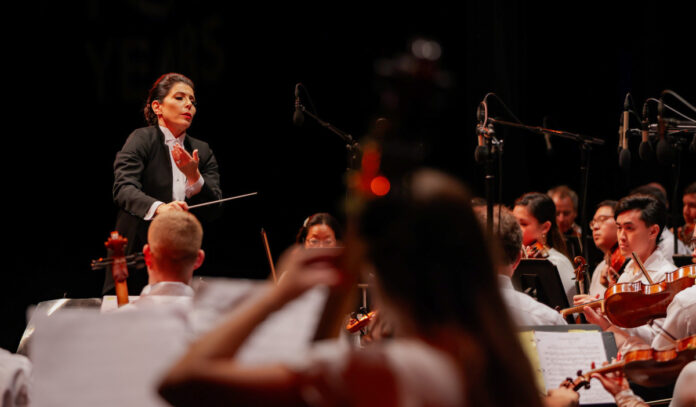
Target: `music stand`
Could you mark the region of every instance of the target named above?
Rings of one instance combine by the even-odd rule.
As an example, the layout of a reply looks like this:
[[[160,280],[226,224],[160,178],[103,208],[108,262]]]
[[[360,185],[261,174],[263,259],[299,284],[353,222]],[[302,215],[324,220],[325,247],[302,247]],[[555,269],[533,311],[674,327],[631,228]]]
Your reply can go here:
[[[531,296],[538,301],[547,305],[552,308],[557,309],[568,308],[569,304],[559,275],[556,266],[546,259],[522,259],[519,264],[512,277],[512,283],[514,288]]]
[[[686,255],[676,254],[672,256],[673,260],[673,264],[674,263],[676,267],[683,267],[692,264],[692,256],[690,255]]]

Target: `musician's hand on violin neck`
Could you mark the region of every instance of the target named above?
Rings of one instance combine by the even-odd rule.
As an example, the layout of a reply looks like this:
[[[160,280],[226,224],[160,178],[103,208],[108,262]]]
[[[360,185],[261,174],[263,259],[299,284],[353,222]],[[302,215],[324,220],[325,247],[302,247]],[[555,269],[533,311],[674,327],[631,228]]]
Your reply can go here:
[[[596,300],[599,299],[599,294],[592,296],[585,294],[580,294],[578,295],[574,295],[573,300],[573,305],[579,305],[591,302]]]
[[[605,373],[594,373],[590,376],[599,380],[604,388],[608,392],[614,396],[624,390],[629,389],[629,385],[623,372],[619,370]],[[608,364],[608,362],[603,362],[603,366]]]
[[[188,211],[188,204],[183,201],[172,201],[172,202],[158,206],[154,214],[157,215],[167,211]]]
[[[583,310],[585,317],[590,324],[595,324],[599,326],[602,330],[606,331],[612,324],[601,311],[594,309],[590,307],[584,307]]]

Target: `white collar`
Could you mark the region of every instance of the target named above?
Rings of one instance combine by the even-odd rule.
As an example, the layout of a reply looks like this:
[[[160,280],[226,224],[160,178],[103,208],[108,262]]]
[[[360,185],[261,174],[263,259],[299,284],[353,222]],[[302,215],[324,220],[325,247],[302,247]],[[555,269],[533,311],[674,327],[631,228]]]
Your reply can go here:
[[[164,295],[187,296],[193,296],[194,292],[192,288],[188,285],[180,282],[168,281],[163,281],[158,283],[150,285],[145,286],[142,291],[140,295],[142,296],[153,295]]]
[[[514,289],[513,285],[512,284],[511,277],[508,276],[503,274],[498,274],[498,279],[499,287],[505,289]]]
[[[667,261],[661,251],[656,247],[655,249],[643,264],[646,270],[655,269],[662,265],[663,263]],[[643,273],[639,269],[634,266],[635,261],[631,255],[629,262],[625,267],[632,267],[628,269],[634,271],[634,275]]]
[[[179,143],[183,143],[183,140],[186,135],[186,133],[182,133],[182,135],[178,137],[174,137],[173,132],[172,134],[171,130],[164,126],[159,126],[160,129],[163,133],[165,137],[165,145],[168,141],[175,140],[179,142]]]

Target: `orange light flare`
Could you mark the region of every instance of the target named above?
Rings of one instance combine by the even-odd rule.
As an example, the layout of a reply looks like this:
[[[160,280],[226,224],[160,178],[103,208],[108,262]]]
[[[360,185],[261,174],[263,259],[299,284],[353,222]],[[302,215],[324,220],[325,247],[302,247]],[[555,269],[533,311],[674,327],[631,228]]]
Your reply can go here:
[[[390,184],[389,180],[385,177],[380,175],[372,179],[370,184],[370,188],[373,194],[377,196],[383,196],[387,194],[390,190]]]

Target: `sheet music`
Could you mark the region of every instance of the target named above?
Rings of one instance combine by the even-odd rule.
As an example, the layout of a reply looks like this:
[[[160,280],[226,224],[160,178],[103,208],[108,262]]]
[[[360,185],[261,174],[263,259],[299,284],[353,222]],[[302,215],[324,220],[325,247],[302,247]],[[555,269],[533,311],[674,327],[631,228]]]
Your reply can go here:
[[[163,373],[186,350],[185,320],[176,314],[157,312],[117,313],[100,314],[97,310],[67,309],[38,321],[30,351],[33,364],[33,405],[42,406],[154,406],[161,407],[169,405],[156,394],[156,386]]]
[[[601,366],[602,362],[607,361],[604,345],[602,339],[601,332],[556,332],[534,331],[540,366],[544,377],[546,390],[557,388],[562,381],[569,377],[576,378],[577,370],[581,369],[585,372],[591,369],[591,362],[595,362],[596,366]],[[614,403],[614,398],[604,389],[599,381],[595,379],[591,382],[591,388],[579,390],[581,405],[608,403]]]
[[[105,295],[102,300],[101,309],[100,307],[101,312],[110,312],[114,311],[118,309],[118,303],[116,295]],[[139,298],[139,296],[133,296],[129,295],[129,303],[133,302]]]
[[[328,296],[328,287],[315,287],[273,314],[257,327],[240,349],[238,355],[238,360],[251,364],[258,364],[276,362],[299,363],[308,349],[309,349]]]

